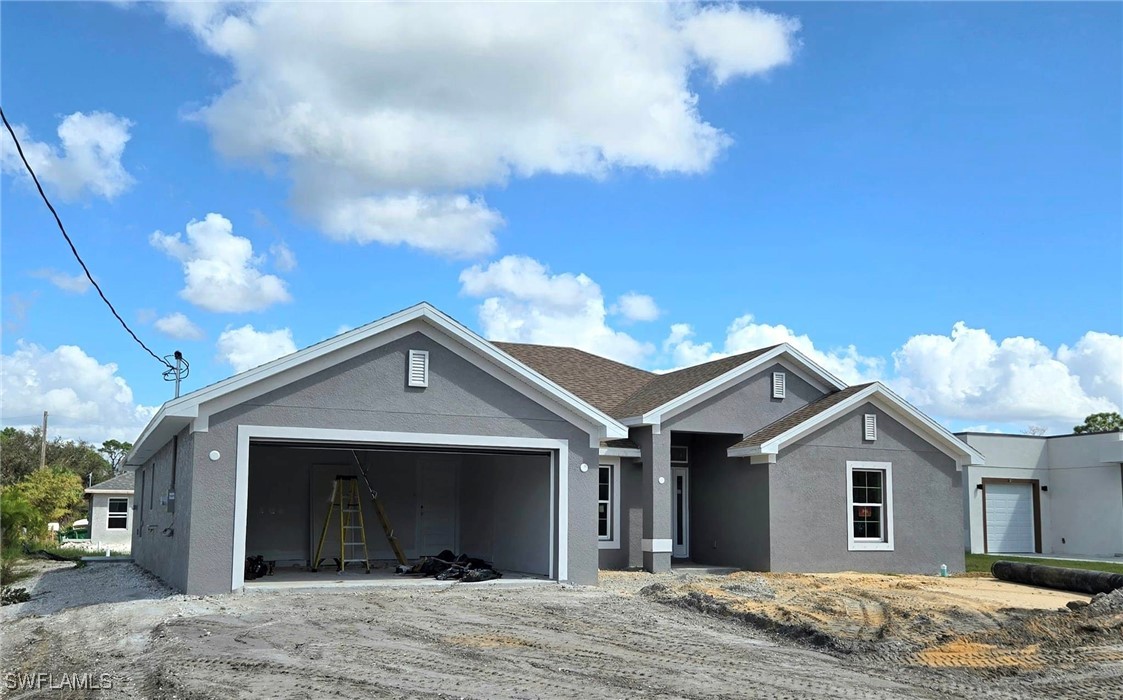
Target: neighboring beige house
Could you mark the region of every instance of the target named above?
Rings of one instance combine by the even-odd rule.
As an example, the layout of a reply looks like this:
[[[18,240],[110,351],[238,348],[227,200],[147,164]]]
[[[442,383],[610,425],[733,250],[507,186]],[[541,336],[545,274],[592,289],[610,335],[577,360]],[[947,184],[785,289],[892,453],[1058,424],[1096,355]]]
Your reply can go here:
[[[132,513],[134,487],[134,472],[128,471],[84,490],[90,502],[89,513],[90,543],[100,548],[105,546],[127,550],[131,547]]]

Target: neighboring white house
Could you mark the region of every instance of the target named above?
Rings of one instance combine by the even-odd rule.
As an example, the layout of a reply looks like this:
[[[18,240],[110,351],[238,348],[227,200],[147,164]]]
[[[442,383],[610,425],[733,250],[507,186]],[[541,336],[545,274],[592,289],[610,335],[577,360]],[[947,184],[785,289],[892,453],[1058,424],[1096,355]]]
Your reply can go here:
[[[98,549],[109,546],[116,550],[129,550],[131,546],[132,514],[134,487],[134,472],[128,471],[85,489],[85,493],[90,500],[89,518],[90,544],[96,545]]]
[[[964,511],[968,550],[973,553],[1033,553],[1095,556],[1123,556],[1123,431],[1041,437],[1037,436],[982,433],[961,433],[957,435],[985,456],[987,465],[965,467]]]

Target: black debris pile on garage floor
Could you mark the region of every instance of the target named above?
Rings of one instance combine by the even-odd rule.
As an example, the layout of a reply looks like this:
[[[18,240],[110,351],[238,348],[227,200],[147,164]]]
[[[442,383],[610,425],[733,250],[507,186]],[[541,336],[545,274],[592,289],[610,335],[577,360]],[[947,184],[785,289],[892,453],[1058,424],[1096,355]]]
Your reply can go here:
[[[458,556],[449,550],[444,550],[437,555],[421,557],[414,565],[398,565],[397,574],[427,577],[432,576],[439,580],[458,581],[464,583],[481,582],[501,578],[503,573],[494,569],[491,563],[485,560],[462,553]]]

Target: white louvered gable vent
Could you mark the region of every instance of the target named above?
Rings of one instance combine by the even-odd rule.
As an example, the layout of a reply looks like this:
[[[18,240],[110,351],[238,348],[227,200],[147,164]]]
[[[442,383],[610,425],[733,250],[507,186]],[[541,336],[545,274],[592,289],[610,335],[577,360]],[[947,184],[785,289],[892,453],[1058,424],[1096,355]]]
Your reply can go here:
[[[427,387],[429,382],[429,356],[428,351],[420,350],[410,350],[408,354],[407,379],[409,387]]]
[[[772,397],[782,399],[786,396],[786,372],[774,372],[772,375]]]
[[[877,438],[876,414],[864,414],[864,439],[868,441],[875,441]]]

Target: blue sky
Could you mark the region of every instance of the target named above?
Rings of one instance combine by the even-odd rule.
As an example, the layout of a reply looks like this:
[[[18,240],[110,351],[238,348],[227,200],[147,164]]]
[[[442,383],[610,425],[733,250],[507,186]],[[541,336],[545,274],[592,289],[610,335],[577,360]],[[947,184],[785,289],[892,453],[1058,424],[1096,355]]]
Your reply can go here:
[[[188,390],[426,299],[490,338],[578,346],[652,369],[671,368],[783,340],[794,342],[847,381],[878,378],[953,428],[1066,430],[1087,413],[1123,405],[1123,11],[1119,4],[807,3],[730,6],[461,6],[433,17],[424,9],[361,4],[302,17],[300,5],[220,9],[10,2],[2,7],[2,94],[4,111],[39,157],[49,193],[96,278],[136,332],[162,354],[181,348],[193,365]],[[127,338],[94,293],[72,280],[78,267],[5,143],[2,222],[4,422],[24,426],[49,407],[64,435],[97,439],[134,436],[151,409],[171,395],[156,363]],[[59,125],[68,125],[72,151],[66,151]]]

